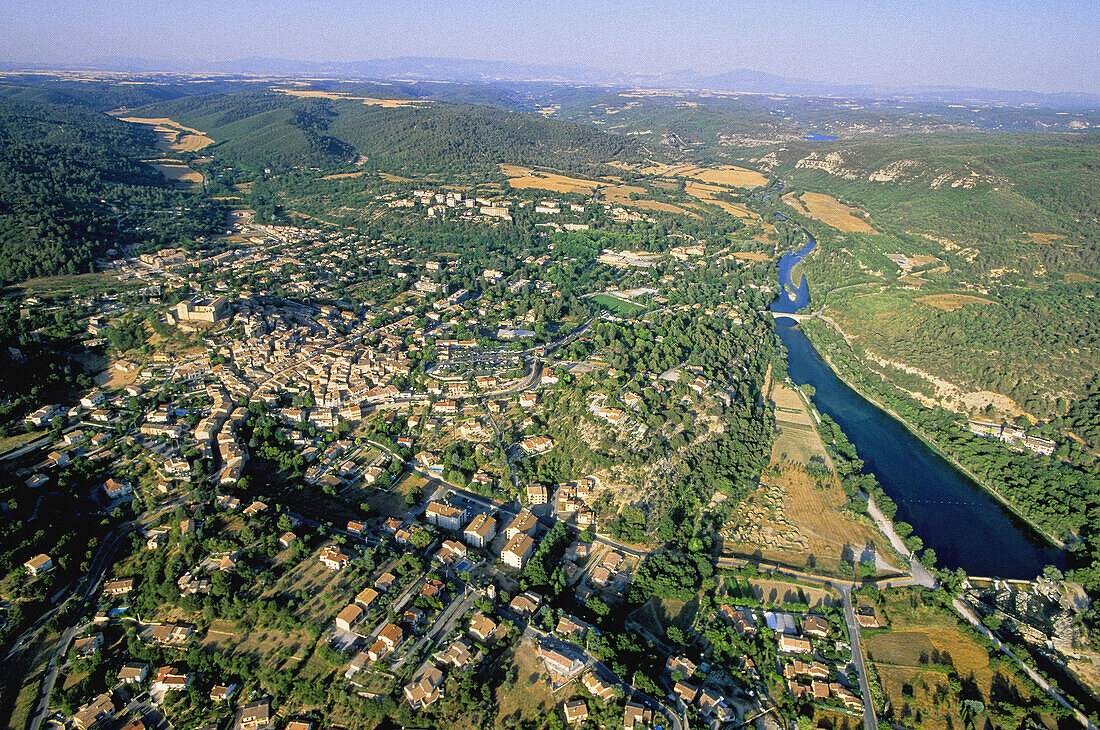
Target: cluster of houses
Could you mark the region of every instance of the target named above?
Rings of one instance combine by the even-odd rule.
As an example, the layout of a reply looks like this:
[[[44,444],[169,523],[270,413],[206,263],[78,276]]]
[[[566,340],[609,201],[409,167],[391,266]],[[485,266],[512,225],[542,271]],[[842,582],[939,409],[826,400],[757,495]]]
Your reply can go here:
[[[1024,429],[1004,423],[998,423],[975,420],[970,420],[968,424],[970,432],[978,435],[999,440],[1009,445],[1018,444],[1037,453],[1049,456],[1053,454],[1057,446],[1056,441],[1036,436],[1028,435]]]

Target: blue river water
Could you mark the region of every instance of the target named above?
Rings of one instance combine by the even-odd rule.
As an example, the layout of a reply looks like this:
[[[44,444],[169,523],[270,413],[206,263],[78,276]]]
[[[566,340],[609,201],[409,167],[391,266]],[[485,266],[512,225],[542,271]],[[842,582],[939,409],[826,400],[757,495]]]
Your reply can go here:
[[[909,522],[926,547],[934,548],[940,567],[964,569],[969,575],[1009,578],[1034,578],[1048,564],[1065,567],[1065,552],[1047,544],[1037,533],[964,474],[911,433],[898,422],[838,379],[791,318],[782,318],[782,313],[794,313],[806,306],[810,297],[804,274],[797,286],[791,280],[791,268],[817,245],[812,238],[801,250],[788,252],[780,261],[779,270],[782,293],[773,305],[778,336],[788,350],[788,376],[798,385],[809,384],[815,388],[814,405],[838,424],[865,463],[864,471],[874,475],[883,489],[898,505],[897,520]]]

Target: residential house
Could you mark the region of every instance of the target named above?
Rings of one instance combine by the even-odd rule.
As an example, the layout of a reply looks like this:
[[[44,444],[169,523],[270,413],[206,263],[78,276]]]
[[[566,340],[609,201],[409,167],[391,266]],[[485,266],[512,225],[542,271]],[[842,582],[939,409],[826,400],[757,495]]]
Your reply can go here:
[[[497,524],[495,519],[487,514],[482,513],[476,516],[466,527],[463,532],[463,537],[467,544],[477,548],[485,548],[491,541],[496,534],[496,528]]]
[[[118,673],[117,678],[120,683],[125,684],[133,684],[143,682],[148,675],[148,665],[143,663],[133,662],[129,662],[124,664]]]
[[[470,620],[467,631],[475,640],[483,643],[492,638],[497,628],[497,623],[487,616],[479,612],[473,615]]]
[[[256,728],[268,727],[272,721],[270,710],[270,704],[268,700],[264,700],[252,704],[243,708],[241,712],[240,725],[243,730],[253,730]]]
[[[538,526],[538,520],[529,510],[521,510],[509,523],[505,529],[505,537],[510,540],[519,534],[533,535]]]
[[[438,668],[431,664],[427,664],[420,674],[404,687],[403,691],[407,700],[413,708],[419,710],[432,704],[443,696],[443,674]]]
[[[564,714],[567,722],[572,725],[577,725],[584,722],[588,719],[588,706],[586,701],[582,698],[576,698],[565,703],[563,707]]]
[[[502,561],[507,565],[517,570],[522,570],[527,561],[530,557],[534,550],[534,540],[527,534],[520,533],[515,535],[510,539],[502,550],[501,556]]]
[[[352,631],[352,627],[358,623],[362,618],[364,614],[364,609],[355,603],[351,603],[338,614],[335,623],[338,629],[348,632]]]
[[[49,571],[53,566],[52,560],[47,554],[39,554],[22,564],[32,578]]]
[[[110,694],[105,693],[99,695],[86,705],[80,708],[72,717],[72,723],[79,730],[89,730],[104,721],[114,717],[116,709]]]

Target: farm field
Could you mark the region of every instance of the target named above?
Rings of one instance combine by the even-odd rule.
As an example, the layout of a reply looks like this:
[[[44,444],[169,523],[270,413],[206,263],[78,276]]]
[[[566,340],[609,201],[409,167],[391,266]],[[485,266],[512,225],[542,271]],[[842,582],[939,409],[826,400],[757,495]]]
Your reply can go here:
[[[359,101],[367,105],[374,105],[386,108],[417,107],[434,103],[427,100],[389,99],[359,96],[337,92],[331,92],[319,90],[295,89],[280,87],[271,87],[274,91],[301,98],[322,98],[332,100],[338,100]]]
[[[203,175],[184,164],[166,161],[148,163],[166,178],[175,182],[188,185],[201,185],[203,181]]]
[[[964,726],[961,697],[977,699],[990,709],[1003,702],[1020,707],[1027,707],[1040,692],[1029,681],[1018,676],[1014,667],[998,653],[992,654],[962,629],[954,615],[937,606],[926,605],[914,595],[914,589],[894,589],[884,593],[879,611],[890,624],[889,630],[872,632],[864,639],[865,652],[878,674],[884,691],[886,710],[901,718],[919,718],[919,727],[943,730]],[[984,726],[984,718],[980,715],[974,719],[974,727]],[[989,717],[998,728],[1004,724],[1001,718]],[[1053,718],[1040,716],[1046,723]]]
[[[760,173],[756,171],[734,166],[723,166],[713,169],[687,165],[678,165],[662,164],[648,167],[640,171],[645,174],[684,177],[693,178],[700,181],[728,187],[742,187],[747,188],[764,186],[768,183],[768,179]]]
[[[987,305],[997,303],[992,300],[981,297],[963,294],[936,294],[932,295],[928,295],[917,298],[916,301],[948,312],[954,311],[970,304]]]
[[[202,131],[185,126],[168,118],[119,117],[124,121],[153,127],[157,137],[157,145],[159,149],[175,152],[193,152],[204,148],[209,145],[213,144],[214,140],[209,137]]]
[[[762,602],[770,604],[793,603],[806,603],[812,609],[818,609],[840,606],[840,601],[836,594],[825,588],[765,579],[751,579],[749,583],[756,598]]]
[[[870,233],[876,233],[875,229],[863,218],[862,211],[856,208],[845,205],[832,196],[826,194],[810,192],[803,192],[799,198],[793,194],[789,194],[783,197],[784,202],[816,219],[834,227],[843,232]]]
[[[807,468],[812,463],[831,469],[831,461],[800,396],[791,388],[781,383],[775,383],[770,395],[776,407],[776,422],[779,433],[773,446],[771,469],[762,479],[760,487],[738,507],[726,528],[724,550],[737,555],[759,554],[762,559],[836,575],[848,570],[843,559],[861,561],[876,558],[880,572],[901,564],[886,540],[872,526],[840,511],[848,500],[835,476],[818,476]]]

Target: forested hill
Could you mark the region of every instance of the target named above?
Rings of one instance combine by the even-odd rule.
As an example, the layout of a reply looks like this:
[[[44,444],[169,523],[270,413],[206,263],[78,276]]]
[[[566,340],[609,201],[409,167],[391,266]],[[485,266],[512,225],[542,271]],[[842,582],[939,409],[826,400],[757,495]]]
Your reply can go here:
[[[568,172],[594,172],[609,161],[642,162],[649,153],[633,138],[607,133],[584,125],[478,105],[435,101],[397,107],[363,103],[355,99],[298,98],[277,92],[248,93],[183,98],[139,108],[135,116],[166,117],[207,132],[218,143],[205,151],[228,163],[252,168],[347,164],[362,156],[367,168],[402,174],[458,173],[482,175],[496,173],[498,163],[545,166]]]
[[[123,122],[82,106],[24,101],[0,98],[0,281],[5,283],[38,276],[87,272],[95,255],[121,241],[137,240],[135,235],[126,233],[119,213],[134,206],[155,211],[183,203],[189,196],[172,189],[153,169],[139,161],[140,157],[156,154],[152,130]],[[179,235],[191,234],[214,222],[209,207],[196,201],[187,215],[175,216],[170,224],[157,226],[156,232],[142,235],[174,240]],[[127,220],[128,226],[145,228],[136,213]]]

